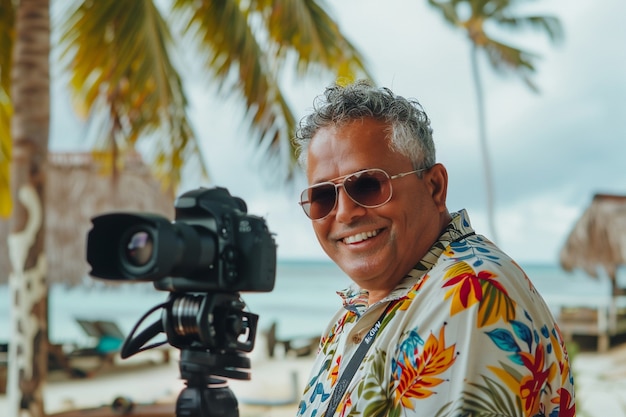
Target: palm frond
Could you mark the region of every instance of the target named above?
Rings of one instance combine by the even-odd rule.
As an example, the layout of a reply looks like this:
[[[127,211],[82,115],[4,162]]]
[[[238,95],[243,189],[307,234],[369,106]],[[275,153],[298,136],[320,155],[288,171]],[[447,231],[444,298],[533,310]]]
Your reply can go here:
[[[338,77],[352,78],[357,74],[368,74],[360,54],[352,44],[343,36],[338,27],[324,10],[314,0],[260,0],[245,2],[233,0],[175,0],[173,7],[175,16],[184,28],[185,34],[200,42],[205,65],[215,76],[219,82],[221,92],[238,92],[244,100],[247,111],[246,117],[252,127],[253,137],[259,149],[271,159],[284,159],[278,166],[285,166],[284,155],[289,154],[285,179],[289,179],[296,164],[295,151],[291,142],[295,127],[296,120],[278,81],[287,63],[295,62],[298,73],[302,75],[315,69],[331,71]]]
[[[2,51],[0,54],[0,86],[7,92],[9,91],[10,75],[10,68],[13,42],[15,27],[15,12],[12,0],[0,0],[0,51]]]
[[[457,1],[449,0],[428,0],[430,5],[437,9],[441,11],[445,21],[449,23],[453,26],[460,26],[460,21],[459,17],[457,13],[456,5]]]
[[[12,112],[12,107],[8,95],[2,86],[0,86],[0,218],[6,218],[10,216],[12,209],[12,201],[10,183],[10,167],[12,143],[10,128],[10,123]]]
[[[285,50],[295,52],[298,62],[297,66],[300,74],[305,75],[311,68],[335,71],[340,68],[339,77],[354,78],[356,74],[368,78],[372,78],[365,68],[364,58],[356,48],[341,32],[339,26],[315,0],[274,0],[266,2],[271,4],[267,25],[270,39],[278,45],[279,55],[283,55]]]
[[[182,29],[182,41],[196,41],[198,55],[219,86],[220,93],[241,95],[247,110],[246,117],[253,131],[252,137],[258,149],[264,150],[270,159],[281,158],[281,166],[287,166],[287,180],[295,166],[295,152],[291,139],[295,130],[295,118],[278,80],[286,64],[294,64],[300,75],[318,69],[330,71],[340,77],[352,78],[358,73],[368,76],[362,56],[340,31],[338,26],[315,0],[174,0],[166,23],[151,0],[135,0],[130,2],[74,0],[75,5],[66,16],[61,41],[64,48],[62,57],[72,74],[71,83],[77,108],[84,109],[85,115],[99,107],[107,110],[106,129],[100,132],[113,152],[127,148],[132,149],[141,138],[149,137],[152,145],[150,150],[158,166],[171,168],[175,176],[186,157],[199,154],[199,147],[186,114],[187,102],[180,77],[171,58],[173,50],[172,22]]]
[[[173,179],[176,184],[180,178],[181,155],[197,152],[197,145],[187,114],[188,103],[179,73],[169,57],[173,42],[170,29],[151,0],[137,0],[130,2],[102,1],[97,2],[85,1],[80,2],[64,23],[64,32],[61,41],[64,46],[63,57],[72,73],[71,83],[79,108],[100,110],[104,107],[111,121],[108,134],[109,147],[134,150],[137,141],[142,139],[154,142],[151,149],[160,149],[167,153],[154,153],[156,171],[160,177]],[[206,175],[206,166],[201,166]]]
[[[487,38],[485,42],[481,47],[485,50],[492,66],[495,70],[504,73],[507,71],[511,71],[520,77],[533,92],[539,92],[538,87],[532,81],[531,76],[535,73],[536,69],[534,62],[540,57],[531,52]]]
[[[545,32],[551,41],[555,43],[562,41],[564,37],[563,29],[560,21],[558,18],[551,16],[528,16],[518,17],[502,16],[496,21],[504,27],[509,27],[514,29],[528,27],[534,30]]]
[[[10,166],[12,142],[10,127],[12,108],[9,96],[10,82],[10,72],[13,42],[14,35],[15,13],[12,0],[0,0],[0,52],[0,95],[0,218],[6,218],[10,216],[12,209],[12,201],[10,185]]]
[[[529,16],[514,16],[512,7],[516,1],[510,0],[429,0],[429,4],[441,11],[445,20],[465,30],[472,43],[477,47],[486,51],[491,65],[495,70],[502,73],[510,70],[521,78],[532,91],[537,92],[539,88],[531,81],[531,76],[535,71],[535,62],[539,59],[539,55],[518,47],[511,46],[497,40],[488,33],[489,22],[507,29],[516,30],[528,28],[543,32],[555,43],[563,39],[563,30],[559,19],[552,16],[533,15]],[[471,8],[471,14],[464,20],[459,22],[458,8],[465,4]]]
[[[207,0],[200,2],[185,0],[177,0],[174,4],[177,19],[188,19],[184,24],[186,34],[199,41],[204,55],[205,66],[214,73],[220,84],[220,92],[231,93],[236,90],[243,98],[247,111],[246,116],[252,126],[258,147],[265,150],[269,158],[280,157],[284,148],[289,146],[290,132],[295,131],[295,118],[277,81],[277,72],[272,61],[267,58],[276,52],[262,47],[253,29],[254,23],[249,9],[242,9],[237,1],[219,1]],[[291,170],[294,165],[295,158],[291,156],[288,169]]]

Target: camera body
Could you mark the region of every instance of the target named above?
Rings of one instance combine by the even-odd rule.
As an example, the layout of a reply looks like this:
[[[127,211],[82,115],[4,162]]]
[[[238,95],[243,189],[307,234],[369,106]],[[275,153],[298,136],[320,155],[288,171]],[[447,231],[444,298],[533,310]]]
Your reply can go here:
[[[96,277],[113,280],[152,281],[155,289],[174,292],[268,292],[273,290],[276,270],[276,243],[263,218],[247,214],[247,207],[242,199],[231,196],[227,189],[220,187],[194,189],[181,195],[175,200],[175,221],[149,213],[115,213],[98,216],[92,219],[93,227],[87,236],[87,260],[92,268],[90,274]]]

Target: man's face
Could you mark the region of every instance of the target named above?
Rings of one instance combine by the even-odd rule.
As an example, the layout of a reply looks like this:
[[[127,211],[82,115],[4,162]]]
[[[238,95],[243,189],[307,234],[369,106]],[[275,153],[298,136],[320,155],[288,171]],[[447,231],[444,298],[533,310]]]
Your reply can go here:
[[[442,165],[435,165],[420,178],[414,174],[391,180],[393,192],[391,200],[380,207],[366,208],[359,205],[348,197],[343,187],[339,187],[337,203],[333,211],[325,218],[312,221],[314,230],[323,249],[334,262],[361,287],[370,291],[370,298],[375,291],[386,295],[425,254],[441,233],[443,212],[447,213],[445,206],[445,196],[447,177]],[[384,122],[371,119],[352,121],[345,125],[323,128],[316,133],[309,146],[307,176],[310,185],[332,180],[365,169],[378,168],[384,170],[391,176],[414,170],[410,160],[389,148],[389,127]]]

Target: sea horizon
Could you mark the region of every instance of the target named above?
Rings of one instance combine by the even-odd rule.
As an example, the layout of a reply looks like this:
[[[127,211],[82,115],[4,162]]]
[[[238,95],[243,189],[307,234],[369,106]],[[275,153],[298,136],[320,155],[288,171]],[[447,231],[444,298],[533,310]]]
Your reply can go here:
[[[331,260],[310,258],[312,259],[278,259],[275,288],[268,292],[242,292],[241,296],[250,312],[259,315],[258,331],[267,330],[275,321],[279,337],[307,336],[321,333],[328,321],[341,306],[341,301],[335,292],[346,287],[351,281]],[[85,285],[71,287],[61,283],[49,286],[49,322],[50,338],[53,343],[67,343],[82,345],[92,342],[77,323],[78,319],[114,321],[123,332],[128,333],[144,313],[168,299],[169,292],[156,290],[151,283],[137,283],[108,285],[106,281],[88,278]],[[538,262],[520,264],[555,314],[561,306],[591,306],[606,305],[610,300],[610,280],[606,277],[592,278],[578,270],[571,272],[564,271],[557,263]],[[8,284],[0,285],[0,344],[9,340],[9,297]]]

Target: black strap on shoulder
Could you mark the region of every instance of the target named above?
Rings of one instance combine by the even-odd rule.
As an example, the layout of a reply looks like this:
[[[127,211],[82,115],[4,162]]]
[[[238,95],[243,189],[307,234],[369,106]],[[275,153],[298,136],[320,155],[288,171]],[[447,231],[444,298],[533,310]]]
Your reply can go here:
[[[379,318],[365,336],[343,372],[333,390],[332,396],[329,401],[325,417],[330,417],[334,415],[335,411],[351,380],[354,376],[377,334],[382,324],[384,318],[390,309],[392,303],[390,302],[384,310]]]

